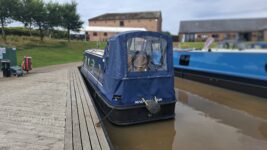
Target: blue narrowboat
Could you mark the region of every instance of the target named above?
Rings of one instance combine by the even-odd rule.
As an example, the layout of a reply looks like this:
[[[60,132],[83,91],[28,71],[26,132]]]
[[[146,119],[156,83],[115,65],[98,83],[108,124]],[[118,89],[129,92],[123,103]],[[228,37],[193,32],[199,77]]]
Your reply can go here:
[[[198,50],[186,51],[175,51],[173,56],[174,58],[174,63],[175,75],[179,77],[190,79],[198,81],[203,82],[217,86],[239,91],[258,96],[267,98],[267,50],[232,50],[220,49],[222,50],[196,51]]]
[[[128,125],[154,121],[159,120],[174,118],[174,112],[176,100],[174,89],[174,81],[172,39],[168,36],[157,32],[135,31],[131,31],[117,34],[109,39],[105,50],[96,50],[98,49],[86,50],[84,53],[84,61],[81,70],[84,77],[88,83],[88,87],[94,97],[95,103],[108,120],[117,125]]]

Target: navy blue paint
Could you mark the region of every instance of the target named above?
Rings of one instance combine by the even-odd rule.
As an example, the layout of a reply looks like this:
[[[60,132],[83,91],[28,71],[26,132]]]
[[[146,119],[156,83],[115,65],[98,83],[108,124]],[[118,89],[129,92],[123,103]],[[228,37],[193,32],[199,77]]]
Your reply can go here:
[[[155,96],[158,98],[162,98],[162,103],[169,103],[175,101],[174,82],[173,60],[172,45],[172,40],[169,36],[159,33],[153,32],[133,31],[131,32],[126,32],[118,34],[110,39],[107,46],[103,57],[99,57],[85,52],[84,56],[85,55],[90,58],[94,59],[103,66],[103,86],[98,82],[98,78],[94,77],[90,74],[88,69],[85,64],[83,66],[81,70],[85,77],[93,83],[99,90],[105,98],[105,101],[109,104],[113,106],[120,107],[125,107],[139,105],[145,105],[143,104],[136,104],[135,101],[141,101],[141,98],[150,99],[154,98]],[[127,39],[135,37],[141,37],[146,36],[161,37],[167,41],[166,58],[167,56],[167,71],[157,71],[135,72],[128,72],[127,55]],[[114,95],[121,96],[121,100],[116,100],[112,99]],[[103,63],[103,59],[105,60]]]

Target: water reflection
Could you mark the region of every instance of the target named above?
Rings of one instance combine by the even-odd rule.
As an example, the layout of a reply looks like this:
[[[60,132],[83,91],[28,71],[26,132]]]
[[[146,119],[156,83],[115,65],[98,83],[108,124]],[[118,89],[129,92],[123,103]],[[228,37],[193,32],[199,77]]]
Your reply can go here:
[[[121,127],[115,126],[107,122],[105,122],[105,124],[109,133],[109,135],[115,149],[118,150],[154,150],[152,149],[159,150],[171,150],[174,142],[174,138],[176,134],[174,126],[174,122],[173,120],[169,120],[167,121],[162,122],[158,122],[142,125],[138,125],[126,127]]]
[[[176,94],[180,101],[190,106],[196,110],[199,111],[203,112],[204,115],[209,117],[212,118],[216,119],[216,121],[230,126],[236,128],[245,135],[252,136],[255,138],[260,139],[267,140],[266,134],[263,133],[267,131],[267,120],[257,117],[251,115],[243,111],[238,110],[236,109],[232,109],[232,108],[225,105],[222,105],[204,98],[196,95],[192,95],[191,93],[182,90],[176,89]]]
[[[166,121],[127,127],[118,127],[105,122],[112,142],[115,148],[121,150],[176,150],[205,150],[209,149],[216,150],[249,150],[253,149],[263,150],[267,150],[267,100],[260,98],[211,86],[177,78],[175,81],[176,92],[176,96],[179,100],[176,105],[176,113],[175,120]]]
[[[223,123],[222,124],[221,120],[212,118],[205,113],[200,111],[194,110],[194,108],[189,107],[186,105],[178,102],[176,109],[176,115],[175,122],[176,134],[174,142],[173,150],[183,149],[181,150],[205,150],[209,149],[214,150],[256,150],[254,149],[262,150],[266,150],[267,146],[267,142],[263,140],[260,140],[244,134],[240,132],[240,129],[231,126]]]
[[[175,84],[176,90],[180,90],[186,91],[191,94],[188,95],[194,95],[199,96],[194,98],[195,99],[203,98],[209,101],[212,101],[222,105],[227,106],[231,108],[243,111],[256,117],[261,117],[259,118],[267,119],[267,99],[254,96],[241,93],[233,91],[204,84],[198,82],[194,82],[192,81],[179,78],[175,78]],[[186,94],[181,96],[180,95],[181,101],[185,101],[186,100],[185,96],[189,96]]]

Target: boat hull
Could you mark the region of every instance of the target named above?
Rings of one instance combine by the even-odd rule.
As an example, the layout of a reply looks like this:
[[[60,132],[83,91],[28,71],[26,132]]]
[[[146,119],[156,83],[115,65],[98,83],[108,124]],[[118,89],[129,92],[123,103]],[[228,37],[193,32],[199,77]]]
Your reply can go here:
[[[254,79],[242,77],[238,77],[224,74],[213,73],[209,72],[192,70],[188,69],[180,68],[175,68],[175,76],[188,79],[205,83],[233,90],[253,95],[261,97],[267,98],[267,81]]]
[[[108,105],[103,101],[105,100],[100,99],[99,95],[96,96],[98,97],[94,97],[98,108],[100,109],[104,116],[105,117],[112,123],[116,125],[124,126],[125,125],[131,125],[145,123],[157,121],[162,120],[172,119],[175,117],[174,112],[175,107],[175,103],[166,104],[162,104],[161,106],[161,110],[159,113],[155,114],[151,114],[144,106],[134,107],[130,108],[129,106],[127,109],[121,109],[113,108]]]
[[[107,103],[104,96],[100,93],[99,89],[82,73],[83,76],[87,85],[87,87],[90,93],[95,104],[102,115],[102,119],[106,119],[107,118],[113,124],[121,126],[138,124],[143,123],[152,122],[162,120],[173,119],[175,116],[175,108],[176,100],[166,103],[160,103],[160,107],[161,107],[160,111],[156,114],[152,114],[146,109],[145,104],[141,104],[134,106],[129,106],[123,107],[113,106]]]

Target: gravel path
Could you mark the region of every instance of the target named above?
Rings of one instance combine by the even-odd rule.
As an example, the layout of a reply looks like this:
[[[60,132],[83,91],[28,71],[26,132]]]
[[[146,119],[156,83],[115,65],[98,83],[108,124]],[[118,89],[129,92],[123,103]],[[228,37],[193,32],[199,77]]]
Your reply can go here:
[[[35,69],[32,73],[20,78],[13,77],[11,78],[1,78],[0,81],[0,150],[11,149],[53,149],[58,150],[63,149],[64,143],[65,113],[66,97],[68,82],[67,72],[69,68],[79,65],[81,63],[71,63],[73,64],[60,65]]]

